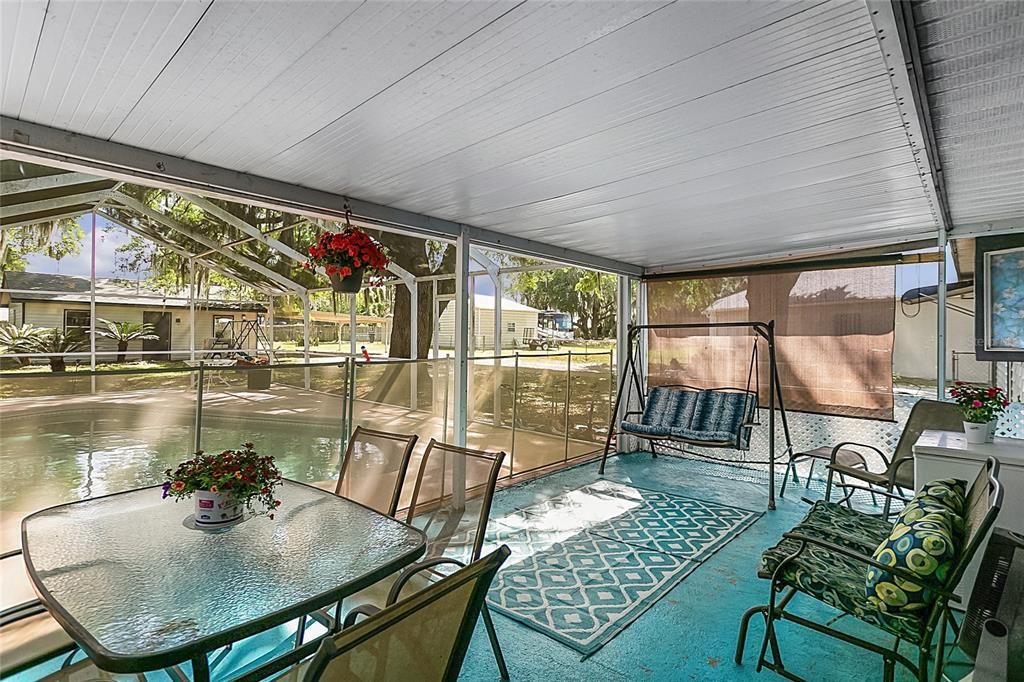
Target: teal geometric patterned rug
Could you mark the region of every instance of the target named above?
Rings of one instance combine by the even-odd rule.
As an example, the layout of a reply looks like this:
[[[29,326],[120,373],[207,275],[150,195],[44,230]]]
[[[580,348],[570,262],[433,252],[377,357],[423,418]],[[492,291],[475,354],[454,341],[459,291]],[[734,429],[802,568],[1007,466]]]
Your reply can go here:
[[[593,654],[659,600],[706,559],[758,519],[760,513],[706,501],[672,495],[608,481],[598,481],[491,521],[487,545],[508,544],[513,553],[497,576],[487,599],[490,607],[586,655]]]

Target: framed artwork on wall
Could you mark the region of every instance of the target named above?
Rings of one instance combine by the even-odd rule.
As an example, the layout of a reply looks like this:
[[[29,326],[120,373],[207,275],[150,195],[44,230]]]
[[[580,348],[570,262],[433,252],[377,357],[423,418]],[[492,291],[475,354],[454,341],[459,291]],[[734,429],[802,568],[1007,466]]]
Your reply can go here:
[[[991,361],[1024,361],[1024,234],[1004,237],[979,238],[976,243],[976,268],[975,272],[976,324],[975,354],[978,360]]]

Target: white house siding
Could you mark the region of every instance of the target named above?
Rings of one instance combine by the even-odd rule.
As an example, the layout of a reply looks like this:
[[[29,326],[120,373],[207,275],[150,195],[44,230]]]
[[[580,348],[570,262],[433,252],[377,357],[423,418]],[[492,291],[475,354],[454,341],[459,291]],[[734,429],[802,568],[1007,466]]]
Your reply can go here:
[[[930,380],[936,380],[937,334],[937,305],[933,302],[923,302],[919,304],[903,306],[897,301],[893,363],[893,371],[896,376]],[[974,317],[952,308],[947,308],[946,348],[946,376],[953,380],[953,350],[972,354],[974,347]],[[975,361],[971,355],[959,355],[956,379],[967,381],[986,382],[990,380],[991,363]],[[974,310],[974,299],[961,296],[949,296],[948,301],[951,306],[968,310]]]
[[[536,330],[538,318],[538,310],[506,309],[503,303],[502,318],[502,335],[501,340],[503,348],[512,348],[521,343],[526,329]],[[474,347],[477,353],[493,350],[494,328],[494,309],[475,307],[473,312],[472,329],[474,336]],[[454,322],[454,306],[447,305],[439,320],[439,346],[451,348],[454,344],[455,327]],[[507,301],[518,308],[523,304]],[[514,330],[509,329],[514,323]]]
[[[189,350],[189,309],[154,306],[132,306],[97,303],[96,308],[97,319],[104,319],[112,321],[143,323],[143,312],[168,312],[171,316],[171,351],[177,351],[173,357],[186,358]],[[20,307],[25,322],[44,328],[64,328],[64,314],[66,310],[77,310],[88,311],[90,307],[88,303],[55,302],[36,300],[27,300],[21,305],[12,305],[12,310]],[[235,320],[242,320],[242,313],[238,311],[204,310],[197,308],[195,315],[195,334],[197,355],[201,357],[205,341],[213,337],[213,317],[233,315]],[[97,351],[117,351],[117,345],[112,339],[97,338]],[[135,341],[129,344],[128,353],[142,351],[143,341]],[[251,334],[245,346],[251,350],[255,350],[255,338]],[[246,320],[256,319],[257,312],[245,311]],[[114,356],[105,356],[100,359],[108,359]]]

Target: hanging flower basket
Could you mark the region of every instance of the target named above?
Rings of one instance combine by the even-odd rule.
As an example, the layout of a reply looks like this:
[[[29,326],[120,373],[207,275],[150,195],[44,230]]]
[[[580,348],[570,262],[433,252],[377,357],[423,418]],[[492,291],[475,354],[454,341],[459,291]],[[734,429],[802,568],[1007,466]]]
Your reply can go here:
[[[344,276],[337,272],[331,273],[329,277],[333,290],[338,293],[357,293],[362,289],[365,268],[361,267],[352,270],[351,274]]]
[[[316,243],[308,248],[309,259],[305,267],[312,269],[322,267],[330,280],[333,290],[340,293],[357,293],[363,286],[365,274],[379,275],[368,280],[371,286],[381,283],[381,276],[386,270],[389,260],[382,247],[367,234],[358,228],[346,222],[343,230],[339,232],[328,232],[321,234]]]

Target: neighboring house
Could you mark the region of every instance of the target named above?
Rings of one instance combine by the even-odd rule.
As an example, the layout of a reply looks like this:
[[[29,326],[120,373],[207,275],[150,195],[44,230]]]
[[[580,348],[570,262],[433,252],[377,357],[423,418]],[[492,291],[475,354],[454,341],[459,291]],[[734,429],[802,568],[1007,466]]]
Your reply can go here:
[[[509,299],[502,298],[502,329],[501,344],[502,348],[511,348],[520,345],[524,336],[533,336],[537,327],[539,310]],[[475,293],[471,330],[474,348],[478,350],[493,350],[495,296]],[[454,307],[448,304],[439,319],[439,346],[449,348],[454,347]]]
[[[67,329],[73,327],[89,330],[91,289],[89,277],[11,271],[3,274],[0,308],[7,308],[7,321],[17,325],[29,323],[38,327]],[[190,309],[186,292],[164,298],[140,298],[160,294],[132,286],[118,280],[98,278],[96,282],[96,317],[110,321],[146,323],[152,324],[159,339],[133,342],[129,345],[129,359],[132,351],[169,352],[170,357],[184,359],[188,357],[190,345],[189,336]],[[208,302],[199,300],[195,307],[195,346],[198,358],[218,334],[230,337],[233,332],[241,333],[243,322],[257,321],[265,310],[263,305],[240,302]],[[108,339],[97,338],[97,351],[116,351],[116,342]],[[255,335],[250,334],[244,348],[256,349]],[[101,360],[113,360],[113,356],[101,356]]]

